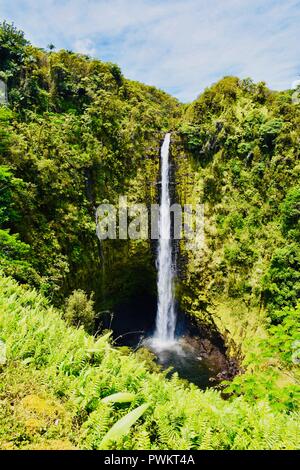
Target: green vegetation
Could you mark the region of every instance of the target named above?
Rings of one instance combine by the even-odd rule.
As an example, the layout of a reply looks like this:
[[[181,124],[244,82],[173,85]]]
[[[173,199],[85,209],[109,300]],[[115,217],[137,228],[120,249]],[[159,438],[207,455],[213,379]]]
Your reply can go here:
[[[241,80],[234,77],[226,77],[208,89],[187,108],[174,144],[178,155],[185,154],[189,157],[178,159],[177,170],[179,176],[178,197],[184,201],[204,204],[206,237],[204,245],[195,253],[187,251],[184,243],[180,244],[182,252],[187,258],[187,275],[183,280],[181,288],[181,302],[185,310],[222,332],[233,355],[240,358],[244,373],[235,378],[225,391],[256,400],[263,397],[279,409],[293,410],[299,406],[299,366],[293,359],[300,338],[299,321],[300,276],[299,215],[299,164],[300,108],[291,102],[291,92],[270,92],[263,83],[255,84],[249,79]],[[187,172],[194,185],[188,186]]]
[[[177,101],[153,87],[126,80],[116,65],[104,63],[70,51],[46,52],[31,46],[15,28],[5,23],[0,28],[0,77],[7,82],[10,107],[0,107],[0,175],[1,199],[0,228],[6,232],[0,236],[3,247],[4,272],[37,287],[59,306],[76,288],[95,293],[95,300],[98,305],[111,296],[123,298],[125,289],[112,287],[108,276],[104,281],[98,273],[104,270],[115,279],[115,270],[122,271],[119,276],[120,284],[126,285],[130,263],[135,271],[142,262],[150,272],[153,268],[146,255],[127,256],[129,251],[140,251],[140,247],[116,243],[101,247],[95,236],[95,209],[102,201],[117,202],[119,194],[135,197],[140,193],[141,202],[154,196],[148,181],[155,181],[157,164],[150,159],[141,161],[141,156],[156,156],[161,132],[169,126],[171,116],[179,112]],[[122,259],[116,264],[115,254],[122,251]],[[110,251],[113,251],[114,263],[110,263]]]
[[[67,298],[64,316],[65,320],[70,324],[76,327],[78,327],[82,325],[87,332],[93,333],[95,326],[95,321],[94,302],[92,298],[88,299],[86,293],[81,290],[76,290]]]
[[[249,80],[242,80],[232,77],[226,77],[205,91],[187,110],[180,128],[184,144],[193,157],[201,200],[205,205],[208,229],[207,246],[210,253],[208,276],[213,277],[212,282],[205,280],[206,286],[210,285],[210,294],[215,296],[224,293],[233,298],[243,298],[253,305],[260,303],[270,312],[285,306],[295,306],[299,297],[299,200],[299,139],[300,109],[291,102],[291,92],[272,93],[261,83],[256,85]]]
[[[0,448],[9,449],[294,449],[299,448],[300,254],[300,198],[299,177],[300,107],[291,102],[291,91],[273,93],[262,83],[227,76],[206,90],[192,104],[184,106],[160,90],[125,79],[118,66],[64,50],[56,52],[49,46],[49,52],[32,46],[16,28],[4,22],[0,27],[0,79],[7,83],[9,104],[0,108]],[[126,305],[125,315],[130,315],[131,301],[155,296],[155,267],[152,248],[148,240],[109,240],[100,243],[96,236],[95,209],[102,202],[117,203],[120,195],[126,195],[129,202],[157,202],[158,151],[163,133],[172,128],[172,153],[176,169],[176,197],[180,203],[205,203],[205,243],[192,252],[182,240],[180,247],[184,267],[177,291],[182,309],[206,328],[219,332],[224,338],[228,353],[239,360],[241,372],[232,382],[222,383],[222,393],[214,389],[202,391],[174,376],[169,380],[153,360],[150,351],[114,347],[109,332],[99,334],[102,313],[115,311]]]
[[[101,448],[122,449],[299,449],[299,414],[294,412],[285,413],[271,408],[265,396],[256,400],[246,397],[232,398],[225,401],[216,390],[201,391],[196,386],[183,383],[176,375],[170,380],[165,379],[165,373],[149,373],[147,363],[141,360],[133,353],[126,354],[110,345],[109,334],[95,338],[86,334],[82,327],[78,329],[67,327],[60,314],[40,294],[17,285],[13,280],[2,278],[0,282],[1,338],[6,346],[6,363],[1,366],[1,378],[0,393],[1,407],[0,448],[5,449],[41,449],[69,448],[97,449]]]

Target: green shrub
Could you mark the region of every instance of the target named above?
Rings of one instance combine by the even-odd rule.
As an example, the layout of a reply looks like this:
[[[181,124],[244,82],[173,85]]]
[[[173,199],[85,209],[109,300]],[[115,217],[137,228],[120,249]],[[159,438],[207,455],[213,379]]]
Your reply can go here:
[[[283,233],[288,236],[300,242],[300,186],[290,188],[285,199],[281,206],[282,221],[282,225]]]
[[[92,296],[89,299],[85,292],[81,290],[76,290],[67,298],[66,303],[64,317],[67,322],[71,325],[77,327],[83,326],[87,332],[93,332],[95,317],[94,306],[94,302]]]
[[[280,132],[283,126],[283,121],[280,119],[277,118],[270,120],[263,124],[262,125],[260,129],[260,137],[263,144],[264,145],[265,145],[270,149],[272,149],[274,145],[274,141],[277,136]]]
[[[262,284],[264,299],[268,306],[272,320],[276,322],[277,320],[276,310],[281,309],[286,306],[295,306],[300,298],[300,249],[298,245],[294,244],[290,244],[282,248],[276,249],[272,257],[269,269],[262,279]]]

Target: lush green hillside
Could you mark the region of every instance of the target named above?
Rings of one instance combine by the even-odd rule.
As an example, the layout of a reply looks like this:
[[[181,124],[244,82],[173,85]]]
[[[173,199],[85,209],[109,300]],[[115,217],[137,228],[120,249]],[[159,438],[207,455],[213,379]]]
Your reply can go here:
[[[272,410],[266,399],[251,403],[242,397],[224,401],[218,392],[213,390],[201,391],[196,386],[184,384],[174,376],[172,380],[166,380],[161,373],[148,371],[155,366],[141,350],[137,354],[111,347],[108,334],[95,339],[87,335],[82,328],[76,329],[66,326],[59,313],[53,309],[41,295],[16,285],[13,280],[0,278],[1,375],[0,396],[0,447],[7,449],[73,448],[94,449],[106,448],[123,449],[299,449],[300,439],[298,414],[287,414]],[[116,421],[143,404],[149,404],[148,408],[123,436],[121,432],[111,440],[102,440]],[[132,396],[122,395],[105,402],[103,398],[119,392],[129,392]],[[6,363],[2,354],[6,344]]]
[[[292,103],[291,92],[273,93],[262,84],[256,85],[249,80],[241,80],[228,76],[208,89],[188,108],[181,129],[186,147],[193,157],[194,169],[198,177],[199,198],[205,205],[207,221],[207,245],[210,259],[204,260],[208,267],[204,290],[209,284],[212,295],[225,294],[231,298],[243,298],[246,304],[265,306],[276,324],[276,311],[286,306],[295,306],[300,295],[299,268],[300,214],[299,210],[300,196],[299,176],[300,172],[300,107]]]
[[[161,132],[170,126],[173,117],[180,111],[177,101],[161,91],[139,83],[126,80],[117,66],[67,51],[49,52],[33,47],[24,39],[23,34],[7,24],[0,26],[0,77],[7,83],[9,107],[0,106],[0,175],[1,193],[0,234],[1,258],[4,271],[21,281],[37,286],[57,303],[76,288],[95,292],[98,306],[102,301],[107,288],[109,295],[126,295],[117,288],[112,292],[109,275],[114,279],[115,264],[111,265],[110,258],[115,258],[120,250],[122,258],[118,263],[120,284],[128,284],[125,272],[123,281],[122,267],[137,269],[144,258],[145,271],[154,269],[143,251],[131,244],[111,244],[101,247],[95,236],[95,209],[103,201],[116,202],[119,194],[128,194],[130,200],[144,201],[156,197],[148,180],[156,181],[157,161]],[[128,261],[128,252],[142,251],[138,260],[133,254]],[[99,273],[105,270],[108,274],[104,281]],[[110,248],[109,253],[102,253]]]
[[[300,107],[292,103],[291,92],[270,92],[263,83],[255,84],[250,80],[240,80],[234,77],[226,77],[201,94],[195,102],[188,106],[174,143],[177,165],[178,197],[181,202],[203,203],[205,214],[205,243],[198,251],[188,251],[183,242],[181,247],[187,263],[181,287],[181,301],[183,309],[206,323],[214,325],[222,332],[232,353],[240,358],[247,373],[237,377],[231,389],[238,393],[244,392],[254,397],[267,396],[280,404],[281,399],[289,401],[292,408],[299,401],[299,359],[294,359],[299,352],[299,312],[296,308],[300,295],[300,194],[299,177]]]

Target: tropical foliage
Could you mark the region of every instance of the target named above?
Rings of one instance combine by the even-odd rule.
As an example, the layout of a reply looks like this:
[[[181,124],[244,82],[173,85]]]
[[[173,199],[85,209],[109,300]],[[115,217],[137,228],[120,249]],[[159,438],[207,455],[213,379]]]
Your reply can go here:
[[[228,76],[205,90],[191,105],[184,105],[160,90],[125,79],[118,66],[65,50],[55,52],[52,45],[47,52],[30,44],[14,26],[5,22],[0,25],[0,77],[8,86],[8,105],[0,105],[0,446],[6,449],[101,449],[299,449],[299,394],[300,200],[299,177],[300,107],[291,100],[291,91],[272,92],[263,84]],[[171,150],[176,174],[175,196],[180,203],[203,203],[205,210],[205,242],[192,252],[184,241],[180,242],[180,275],[176,291],[181,308],[211,334],[221,335],[229,353],[239,362],[240,375],[217,390],[212,388],[202,391],[173,375],[170,380],[154,361],[149,351],[115,347],[110,332],[101,331],[103,314],[122,315],[128,324],[135,319],[134,313],[147,312],[155,295],[155,266],[153,245],[147,240],[108,240],[101,243],[96,236],[95,212],[99,203],[117,203],[120,195],[126,195],[129,202],[157,202],[158,154],[163,132],[173,129]]]
[[[6,363],[1,366],[1,383],[0,388],[1,410],[0,447],[6,449],[74,448],[91,449],[109,448],[116,449],[299,449],[299,414],[295,412],[286,413],[270,407],[267,397],[260,396],[256,401],[248,396],[224,400],[216,390],[201,391],[195,386],[181,381],[175,374],[170,381],[165,378],[165,373],[149,372],[146,363],[137,358],[133,352],[125,354],[110,344],[110,334],[94,338],[86,334],[82,327],[78,329],[67,327],[60,314],[38,293],[20,286],[10,279],[0,280],[1,340],[6,346]]]

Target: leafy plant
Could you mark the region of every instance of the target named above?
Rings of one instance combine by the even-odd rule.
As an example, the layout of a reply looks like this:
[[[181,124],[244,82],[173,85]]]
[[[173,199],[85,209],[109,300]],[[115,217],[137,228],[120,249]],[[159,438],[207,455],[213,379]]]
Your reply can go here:
[[[135,396],[134,394],[127,392],[120,392],[104,397],[102,400],[103,403],[126,403],[131,402],[134,400]]]
[[[130,412],[116,422],[103,438],[100,444],[100,448],[106,448],[109,442],[113,441],[117,441],[130,431],[130,429],[135,422],[143,415],[149,406],[149,404],[143,404]]]

